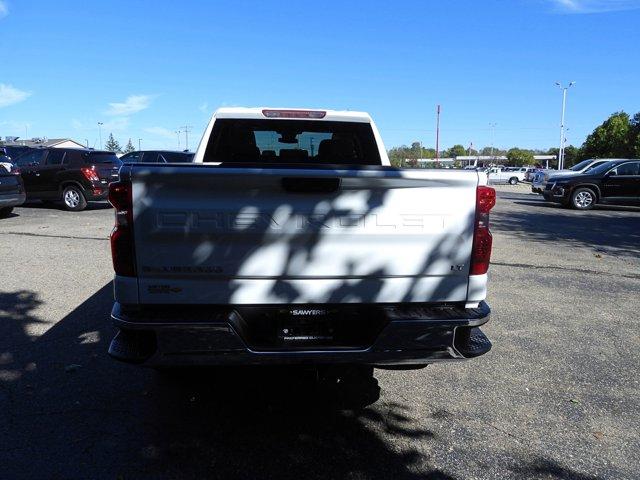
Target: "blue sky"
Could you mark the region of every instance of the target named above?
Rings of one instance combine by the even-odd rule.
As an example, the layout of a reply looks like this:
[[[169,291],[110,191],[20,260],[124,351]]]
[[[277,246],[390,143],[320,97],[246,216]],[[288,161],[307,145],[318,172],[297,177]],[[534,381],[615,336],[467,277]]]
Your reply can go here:
[[[546,147],[558,145],[561,93],[553,82],[577,81],[568,98],[567,122],[569,142],[579,145],[593,128],[614,111],[640,112],[640,0],[503,0],[287,2],[279,1],[94,1],[0,0],[0,49],[3,67],[0,76],[0,135],[29,136],[70,137],[99,147],[97,121],[103,122],[103,140],[110,131],[121,141],[142,139],[142,148],[178,148],[176,129],[191,124],[190,147],[198,140],[213,110],[219,106],[279,106],[366,110],[374,116],[387,147],[418,141],[433,147],[435,134],[435,105],[442,104],[441,147],[459,143],[480,147],[491,144],[490,123],[495,123],[495,146]]]

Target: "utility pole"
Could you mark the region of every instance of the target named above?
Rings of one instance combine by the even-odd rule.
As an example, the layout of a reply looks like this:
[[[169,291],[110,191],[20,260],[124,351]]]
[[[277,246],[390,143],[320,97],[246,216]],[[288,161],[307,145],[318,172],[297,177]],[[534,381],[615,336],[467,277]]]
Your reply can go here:
[[[556,86],[562,89],[563,93],[562,108],[560,130],[560,142],[558,158],[558,170],[562,170],[564,166],[564,160],[565,140],[566,142],[565,133],[565,117],[567,90],[575,84],[575,82],[570,82],[565,88],[560,82],[556,82]]]
[[[178,151],[179,149],[180,151],[180,134],[183,133],[179,130],[175,131],[175,132],[177,136]]]
[[[438,103],[437,108],[437,115],[436,136],[436,162],[438,162],[440,157],[439,156],[439,143],[440,123],[440,117],[441,107]]]
[[[97,122],[99,130],[99,136],[100,150],[104,149],[103,148],[101,132],[101,127],[103,124],[103,122]]]
[[[138,139],[138,147],[139,145],[138,151],[141,151],[141,140],[143,139],[139,138]]]
[[[190,131],[193,127],[188,125],[179,127],[185,134],[185,150],[188,150],[188,135]]]

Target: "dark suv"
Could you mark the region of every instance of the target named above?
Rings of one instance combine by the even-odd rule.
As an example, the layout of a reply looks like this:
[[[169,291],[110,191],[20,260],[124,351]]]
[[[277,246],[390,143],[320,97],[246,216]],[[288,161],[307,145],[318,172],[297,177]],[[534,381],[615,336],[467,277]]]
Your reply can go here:
[[[194,154],[193,152],[189,152],[169,151],[160,150],[156,151],[135,151],[126,154],[119,158],[122,162],[133,163],[188,163],[192,161]]]
[[[48,202],[63,201],[65,206],[68,210],[77,211],[84,210],[88,201],[107,200],[109,182],[118,180],[118,172],[121,162],[114,153],[110,152],[87,149],[43,148],[33,148],[12,160],[20,169],[28,200],[36,199]]]
[[[635,205],[640,204],[640,160],[622,159],[616,159],[604,163],[583,174],[570,176],[559,176],[551,178],[543,192],[544,198],[548,201],[560,203],[565,206],[583,210],[591,209],[595,204],[604,203],[623,205]]]

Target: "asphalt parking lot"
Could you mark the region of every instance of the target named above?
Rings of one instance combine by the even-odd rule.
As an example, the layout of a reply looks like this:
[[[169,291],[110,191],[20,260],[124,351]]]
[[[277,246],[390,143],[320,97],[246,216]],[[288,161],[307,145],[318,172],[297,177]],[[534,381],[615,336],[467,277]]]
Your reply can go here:
[[[640,208],[600,208],[586,213],[546,205],[524,185],[499,187],[499,201],[492,215],[494,246],[489,299],[494,314],[485,331],[495,345],[491,353],[466,363],[434,365],[416,372],[376,371],[382,390],[380,401],[358,413],[322,407],[309,383],[297,376],[240,374],[234,378],[198,374],[181,379],[166,379],[156,373],[116,363],[105,352],[114,332],[109,321],[111,268],[108,239],[113,214],[106,204],[76,213],[34,205],[16,209],[14,215],[0,223],[0,478],[305,478],[396,479],[548,478],[553,479],[638,478],[640,467],[640,335]]]

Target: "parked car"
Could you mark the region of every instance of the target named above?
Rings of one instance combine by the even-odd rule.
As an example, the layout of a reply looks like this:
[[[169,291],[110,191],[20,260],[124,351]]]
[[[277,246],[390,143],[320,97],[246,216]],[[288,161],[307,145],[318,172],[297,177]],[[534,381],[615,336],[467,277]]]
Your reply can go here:
[[[528,182],[532,182],[534,176],[537,172],[540,169],[532,167],[524,167],[526,168],[524,177],[524,181]]]
[[[492,346],[479,327],[488,321],[490,311],[485,301],[491,242],[488,215],[495,202],[495,189],[486,186],[486,175],[470,170],[393,169],[374,123],[367,113],[310,110],[224,108],[215,113],[195,155],[194,166],[123,164],[119,181],[110,185],[110,200],[115,209],[116,226],[111,236],[115,300],[111,316],[118,331],[108,351],[117,360],[150,367],[173,367],[183,365],[309,365],[344,379],[351,368],[369,377],[375,368],[419,368],[438,361],[459,361],[485,354]]]
[[[14,160],[20,169],[28,200],[36,199],[48,202],[54,202],[62,200],[67,210],[78,211],[85,209],[88,201],[106,200],[108,195],[108,184],[118,179],[118,170],[121,164],[114,153],[89,149],[45,148],[32,148]]]
[[[126,154],[119,158],[122,162],[133,163],[188,163],[192,161],[194,154],[193,152],[177,151],[154,150],[152,151],[135,151]]]
[[[533,193],[537,193],[542,194],[544,190],[545,186],[545,174],[551,170],[545,169],[539,169],[533,174],[531,190]]]
[[[24,203],[26,196],[24,187],[20,172],[14,165],[4,160],[0,165],[0,218],[6,217],[12,212],[14,207],[18,206]]]
[[[532,183],[532,192],[541,194],[545,191],[547,183],[551,181],[555,177],[560,175],[565,176],[576,175],[589,172],[592,169],[613,159],[586,159],[568,169],[558,170],[544,170],[536,174]]]
[[[511,167],[511,172],[516,172],[518,175],[518,180],[519,182],[530,181],[529,179],[529,175],[535,170],[533,167],[522,166],[520,167]]]
[[[564,206],[587,211],[597,204],[606,203],[624,205],[635,205],[640,204],[640,160],[625,160],[621,159],[604,162],[582,174],[554,176],[547,184],[543,194],[545,200],[560,203]]]
[[[518,182],[524,181],[525,172],[519,168],[514,170],[510,168],[493,167],[488,170],[488,179],[490,184],[504,183],[508,183],[515,186]]]
[[[6,150],[2,147],[0,147],[0,166],[8,172],[11,172],[14,166],[12,162],[10,157],[7,154]]]
[[[32,147],[16,145],[5,145],[0,147],[0,151],[4,152],[4,156],[14,162],[18,158],[23,154],[31,150]],[[0,156],[2,156],[1,152]]]

